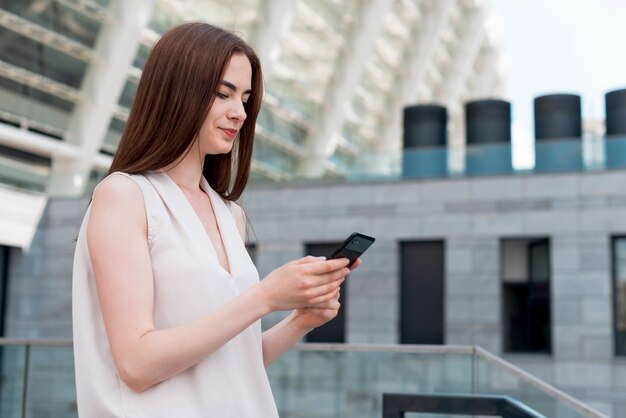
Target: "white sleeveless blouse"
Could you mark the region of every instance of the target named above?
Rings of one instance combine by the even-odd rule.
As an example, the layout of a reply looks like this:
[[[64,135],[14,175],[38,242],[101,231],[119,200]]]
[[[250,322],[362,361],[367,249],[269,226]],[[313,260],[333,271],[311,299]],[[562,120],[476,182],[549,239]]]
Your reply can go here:
[[[195,366],[139,394],[129,389],[119,377],[113,360],[100,309],[86,235],[90,208],[88,208],[79,232],[75,253],[73,276],[73,332],[78,411],[83,418],[116,417],[252,418],[274,418],[278,415],[263,362],[261,324],[259,320]],[[158,329],[174,327],[193,320],[230,301],[259,281],[258,273],[246,250],[229,205],[211,188],[203,176],[201,186],[210,198],[229,261],[231,274],[221,267],[212,243],[195,211],[177,185],[164,173],[137,175],[114,173],[132,178],[143,191],[148,225],[148,239],[154,282],[154,322]]]

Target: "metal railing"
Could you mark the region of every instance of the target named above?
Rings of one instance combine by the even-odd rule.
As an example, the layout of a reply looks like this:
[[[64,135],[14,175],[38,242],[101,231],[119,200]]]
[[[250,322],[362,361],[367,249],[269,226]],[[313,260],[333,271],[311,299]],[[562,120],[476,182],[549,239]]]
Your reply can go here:
[[[308,418],[306,411],[323,405],[327,410],[326,415],[317,409],[314,416],[355,416],[355,411],[366,411],[359,416],[379,417],[382,409],[382,393],[399,393],[464,394],[514,397],[547,417],[577,417],[605,418],[607,417],[560,390],[479,347],[471,346],[456,346],[341,344],[299,344],[270,366],[268,372],[281,416]],[[64,411],[63,417],[76,416],[76,406],[72,341],[68,339],[24,339],[0,338],[0,417],[53,416],[41,410],[41,404],[47,404]],[[49,389],[53,384],[56,398],[50,399]],[[34,408],[39,408],[40,414],[33,413]]]
[[[383,394],[383,418],[404,418],[406,412],[469,415],[494,416],[505,418],[546,418],[546,417],[517,400],[507,396],[474,395],[460,394]]]

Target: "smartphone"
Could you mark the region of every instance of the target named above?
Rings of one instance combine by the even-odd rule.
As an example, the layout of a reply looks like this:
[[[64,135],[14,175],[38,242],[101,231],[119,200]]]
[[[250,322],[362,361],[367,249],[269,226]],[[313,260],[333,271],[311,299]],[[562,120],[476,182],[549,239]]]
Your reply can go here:
[[[328,259],[347,258],[350,260],[349,267],[375,242],[375,238],[359,233],[354,232],[328,257]]]

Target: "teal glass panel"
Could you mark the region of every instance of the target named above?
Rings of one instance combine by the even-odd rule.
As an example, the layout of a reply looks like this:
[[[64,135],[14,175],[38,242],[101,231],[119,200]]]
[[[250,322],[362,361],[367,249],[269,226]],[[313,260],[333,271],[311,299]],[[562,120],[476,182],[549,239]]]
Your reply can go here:
[[[402,178],[423,178],[446,177],[448,173],[447,163],[448,159],[448,153],[445,147],[434,147],[430,148],[409,149],[404,151],[402,157]]]
[[[626,136],[607,136],[605,139],[605,169],[615,169],[626,168]]]
[[[348,172],[354,170],[355,160],[355,156],[347,154],[338,149],[331,158],[331,162],[332,162],[343,172]]]
[[[478,356],[476,358],[476,368],[475,385],[476,393],[481,394],[503,395],[512,397],[547,417],[556,418],[582,418],[586,416],[570,407],[555,397],[544,391],[527,381],[485,358]]]
[[[512,165],[511,144],[481,144],[479,145],[469,145],[466,147],[465,162],[465,176],[494,175],[509,174],[513,172]]]
[[[25,360],[26,350],[25,346],[0,346],[0,417],[22,417],[22,401],[24,390],[25,366]]]
[[[565,138],[567,139],[545,140],[535,142],[535,166],[533,171],[537,173],[579,171],[583,170],[583,148],[581,138]]]
[[[8,159],[0,159],[0,183],[22,189],[42,192],[46,191],[46,187],[49,180],[49,174],[46,168],[33,166],[31,167],[25,164],[16,163]]]
[[[28,367],[27,395],[26,402],[26,416],[33,417],[66,418],[78,417],[76,402],[76,396],[73,353],[71,346],[31,346]]]
[[[586,416],[569,406],[552,391],[544,390],[532,377],[524,378],[500,360],[492,360],[488,354],[474,354],[472,347],[463,347],[445,352],[403,350],[391,347],[388,351],[371,350],[366,346],[356,346],[350,349],[336,350],[322,345],[323,349],[306,346],[290,350],[268,368],[268,373],[281,418],[327,418],[352,417],[379,418],[382,410],[382,393],[433,393],[506,395],[551,418],[580,418]],[[71,344],[29,346],[0,344],[0,417],[77,417],[73,356]],[[437,418],[455,415],[411,414],[405,416]]]
[[[332,351],[292,350],[267,369],[281,418],[346,417],[364,417],[379,418],[382,410],[382,392],[440,392],[445,393],[470,392],[472,383],[472,365],[471,354],[424,354],[392,352]]]
[[[296,160],[291,156],[267,143],[257,139],[255,142],[253,150],[253,158],[263,163],[279,172],[288,173],[294,173]]]
[[[262,107],[257,118],[257,124],[276,136],[277,137],[299,146],[303,146],[306,140],[307,131],[305,128],[294,123],[289,122],[275,114],[267,107]]]

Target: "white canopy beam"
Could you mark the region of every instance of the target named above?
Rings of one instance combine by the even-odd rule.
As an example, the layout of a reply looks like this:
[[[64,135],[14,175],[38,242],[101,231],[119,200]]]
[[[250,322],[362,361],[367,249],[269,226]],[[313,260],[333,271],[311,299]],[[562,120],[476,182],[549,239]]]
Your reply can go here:
[[[485,38],[485,11],[477,7],[468,17],[461,36],[461,40],[457,47],[454,59],[450,67],[451,71],[445,78],[442,91],[439,97],[448,110],[450,127],[448,143],[448,164],[452,172],[462,172],[464,165],[464,142],[465,122],[463,108],[464,91],[467,85],[467,81],[475,66],[480,50]]]
[[[264,0],[259,11],[259,22],[253,35],[250,39],[260,59],[265,80],[269,80],[273,69],[273,65],[279,57],[282,40],[289,29],[297,0]]]
[[[343,52],[339,54],[338,62],[336,66],[338,70],[336,74],[331,80],[327,89],[325,104],[321,113],[321,118],[309,135],[307,142],[309,154],[305,159],[301,160],[299,169],[300,173],[312,176],[321,176],[324,172],[325,162],[335,151],[346,116],[346,106],[352,99],[355,90],[362,78],[368,59],[372,54],[376,40],[382,31],[385,17],[393,4],[393,0],[370,0],[361,10],[359,18],[353,23]]]
[[[419,87],[425,82],[429,68],[437,51],[441,46],[442,35],[446,28],[451,15],[457,4],[457,0],[441,0],[433,2],[434,8],[426,13],[423,26],[416,36],[409,38],[407,42],[413,42],[417,39],[413,48],[408,52],[408,66],[399,69],[403,71],[399,78],[398,88],[394,90],[395,94],[390,101],[389,112],[383,131],[382,139],[376,145],[376,150],[390,153],[396,150],[401,144],[402,118],[402,108],[417,100]]]
[[[53,163],[53,171],[48,190],[49,194],[76,195],[82,194],[109,127],[112,116],[118,105],[118,100],[124,87],[128,72],[138,49],[143,29],[149,19],[153,5],[153,0],[138,0],[134,1],[112,0],[109,9],[110,17],[101,28],[94,50],[94,59],[87,71],[81,89],[82,101],[75,106],[68,128],[68,140],[79,146],[80,154],[77,158],[56,158]]]

